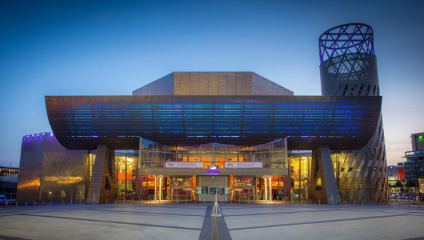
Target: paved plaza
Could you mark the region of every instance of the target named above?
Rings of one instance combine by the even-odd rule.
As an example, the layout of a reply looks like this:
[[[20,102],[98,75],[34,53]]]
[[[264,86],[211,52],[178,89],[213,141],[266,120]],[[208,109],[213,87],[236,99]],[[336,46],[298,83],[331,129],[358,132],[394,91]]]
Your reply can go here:
[[[87,239],[91,240],[100,239],[253,239],[408,239],[424,239],[424,208],[401,206],[344,204],[340,205],[286,204],[220,204],[224,217],[214,219],[210,217],[213,204],[182,204],[101,204],[97,205],[81,204],[22,206],[0,206],[0,239]]]

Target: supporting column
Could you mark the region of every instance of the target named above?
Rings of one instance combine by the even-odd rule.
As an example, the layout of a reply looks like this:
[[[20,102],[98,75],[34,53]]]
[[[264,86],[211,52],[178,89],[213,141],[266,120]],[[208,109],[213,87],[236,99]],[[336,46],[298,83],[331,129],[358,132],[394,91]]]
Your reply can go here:
[[[301,162],[302,160],[300,155],[299,158],[299,171],[298,176],[299,192],[299,202],[301,199],[301,181],[302,175]]]
[[[264,200],[267,200],[267,177],[264,177],[264,180],[265,184],[264,182],[265,186],[264,189],[265,191],[264,196]]]
[[[269,198],[271,202],[273,200],[272,195],[272,184],[271,175],[269,178]]]
[[[140,195],[139,178],[139,168],[141,165],[141,155],[142,143],[142,139],[140,136],[139,141],[139,152],[138,159],[135,166],[135,174],[136,172],[135,181],[135,186],[136,198],[137,196],[140,201]],[[141,188],[142,190],[142,185]]]
[[[321,146],[316,149],[312,151],[311,177],[309,184],[309,190],[311,199],[317,202],[319,200],[323,203],[340,203],[336,180],[335,177],[334,170],[331,158],[330,150],[328,146]],[[333,202],[329,201],[333,199]]]
[[[158,200],[157,199],[157,177],[155,174],[154,178],[155,176],[155,180],[154,189],[155,187],[154,194],[154,201]]]
[[[98,145],[97,148],[95,162],[92,169],[92,176],[88,191],[87,198],[87,203],[105,203],[107,199],[109,203],[113,201],[117,198],[117,176],[115,176],[115,158],[114,151],[105,145]]]
[[[127,168],[127,156],[125,156],[125,164],[124,162],[125,166],[124,164],[125,168],[124,166],[125,175],[124,180],[125,186],[124,184],[125,188],[123,189],[125,189],[124,200],[124,204],[126,203],[127,193],[127,184],[128,186],[127,171],[128,171]]]
[[[159,179],[159,200],[163,199],[162,198],[162,194],[161,196],[162,192],[161,190],[162,186],[162,176],[160,176]]]

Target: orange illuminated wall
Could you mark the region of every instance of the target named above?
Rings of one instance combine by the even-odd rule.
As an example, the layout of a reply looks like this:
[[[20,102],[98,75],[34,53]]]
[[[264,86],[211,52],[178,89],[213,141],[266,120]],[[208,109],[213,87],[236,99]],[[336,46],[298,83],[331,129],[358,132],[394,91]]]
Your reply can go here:
[[[399,175],[401,180],[403,180],[405,177],[405,172],[404,167],[399,167]]]

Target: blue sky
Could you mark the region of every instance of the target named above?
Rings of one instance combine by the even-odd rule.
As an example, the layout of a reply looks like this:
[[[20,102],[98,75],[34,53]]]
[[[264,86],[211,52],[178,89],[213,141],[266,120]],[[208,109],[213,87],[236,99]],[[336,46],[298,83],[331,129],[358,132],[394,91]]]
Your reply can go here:
[[[424,113],[422,105],[422,91],[424,87],[424,16],[422,12],[424,1],[288,1],[77,1],[15,1],[0,1],[0,101],[1,119],[0,130],[3,136],[0,140],[0,165],[19,165],[22,135],[51,130],[46,114],[44,96],[49,95],[130,95],[132,91],[173,71],[253,71],[295,92],[295,95],[320,95],[318,37],[328,29],[341,24],[356,22],[366,23],[373,26],[381,92],[383,98],[383,112],[388,164],[398,163],[405,151],[411,150],[410,133],[424,132]]]

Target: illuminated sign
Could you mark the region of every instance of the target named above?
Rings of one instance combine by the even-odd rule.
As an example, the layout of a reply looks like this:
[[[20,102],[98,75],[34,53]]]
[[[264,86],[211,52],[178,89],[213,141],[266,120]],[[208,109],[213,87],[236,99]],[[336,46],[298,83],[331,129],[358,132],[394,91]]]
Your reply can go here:
[[[421,142],[423,142],[424,141],[423,136],[424,135],[419,135],[418,137],[418,141]]]
[[[203,168],[203,163],[201,162],[166,162],[166,168]]]
[[[210,168],[211,170],[215,170],[217,167],[216,166],[212,166],[211,164]]]
[[[225,168],[262,168],[262,162],[225,162]]]
[[[206,174],[209,175],[219,175],[220,174],[220,170],[206,170]]]

